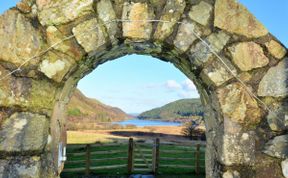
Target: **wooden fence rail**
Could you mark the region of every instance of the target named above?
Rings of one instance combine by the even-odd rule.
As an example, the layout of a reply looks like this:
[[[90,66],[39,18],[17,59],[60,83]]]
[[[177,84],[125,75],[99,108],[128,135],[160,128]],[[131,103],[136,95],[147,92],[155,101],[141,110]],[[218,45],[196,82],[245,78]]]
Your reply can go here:
[[[196,174],[200,174],[201,170],[206,167],[203,164],[204,159],[201,159],[201,147],[206,147],[199,144],[190,145],[172,144],[161,143],[159,138],[155,139],[154,144],[140,143],[134,142],[132,138],[130,138],[128,144],[98,144],[76,145],[67,146],[74,151],[67,151],[68,160],[66,162],[63,172],[83,172],[87,175],[90,175],[94,170],[119,169],[126,169],[128,174],[132,174],[135,172],[141,172],[157,174],[159,173],[159,169],[164,168],[177,168],[193,170]],[[122,163],[114,163],[111,165],[103,165],[103,163],[108,161],[122,161]],[[116,150],[106,150],[105,150],[107,146]],[[117,150],[121,145],[124,150]],[[183,155],[186,157],[180,157],[177,155]],[[178,161],[178,163],[173,163],[173,161]],[[102,148],[104,149],[97,150],[97,148]],[[72,157],[73,159],[68,159]],[[203,155],[203,148],[202,153]]]

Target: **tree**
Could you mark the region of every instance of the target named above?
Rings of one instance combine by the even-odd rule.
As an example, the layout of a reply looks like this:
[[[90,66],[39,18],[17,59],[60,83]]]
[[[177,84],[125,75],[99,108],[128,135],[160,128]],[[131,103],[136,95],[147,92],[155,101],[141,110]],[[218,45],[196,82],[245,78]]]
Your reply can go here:
[[[206,140],[205,132],[203,130],[199,129],[198,130],[199,123],[196,122],[196,121],[193,121],[186,123],[185,126],[182,131],[182,134],[186,137],[190,138],[192,140]]]

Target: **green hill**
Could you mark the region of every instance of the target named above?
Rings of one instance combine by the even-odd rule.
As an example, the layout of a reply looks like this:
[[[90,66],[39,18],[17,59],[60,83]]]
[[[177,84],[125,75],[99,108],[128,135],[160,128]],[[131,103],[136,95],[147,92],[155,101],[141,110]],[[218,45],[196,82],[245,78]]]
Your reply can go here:
[[[172,121],[186,121],[192,119],[198,118],[203,116],[203,114],[204,110],[202,105],[200,99],[182,99],[174,102],[172,102],[161,107],[157,108],[142,113],[137,117],[140,119],[163,120]]]
[[[85,121],[86,123],[89,122],[108,122],[119,121],[124,120],[129,118],[130,116],[128,115],[120,109],[119,108],[113,107],[106,105],[95,99],[88,98],[77,89],[76,89],[68,105],[67,113],[68,117],[68,121],[73,122],[81,122]]]

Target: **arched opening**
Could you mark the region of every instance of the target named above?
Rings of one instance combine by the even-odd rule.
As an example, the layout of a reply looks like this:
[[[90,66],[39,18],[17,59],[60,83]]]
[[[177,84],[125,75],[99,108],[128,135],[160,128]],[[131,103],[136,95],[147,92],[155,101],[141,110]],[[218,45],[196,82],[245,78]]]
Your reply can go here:
[[[72,84],[73,88],[72,86],[71,88],[71,83],[69,83],[70,87],[69,85],[69,92],[68,90],[67,94],[71,94],[75,88],[74,87],[76,82],[78,82],[80,79],[81,78],[77,77],[77,81],[75,81],[75,83]],[[164,71],[162,70],[160,70],[156,73],[159,75],[161,75],[161,73],[165,73],[165,69]],[[117,49],[116,51],[123,51],[125,50],[121,50]],[[65,138],[63,138],[63,143],[65,142]],[[157,60],[155,57],[153,60]],[[64,96],[62,93],[60,96]],[[61,111],[65,113],[67,111]],[[141,52],[137,52],[138,53],[142,54],[141,53]],[[69,95],[65,97],[70,97]],[[127,47],[127,44],[124,45]],[[136,60],[140,60],[138,59],[133,59]],[[140,48],[140,50],[138,49],[140,51],[142,50]],[[93,71],[91,70],[89,69],[89,71]],[[86,72],[83,73],[87,74]],[[167,62],[167,60],[164,61]],[[101,65],[103,65],[102,62]],[[74,80],[76,78],[75,76]],[[67,101],[69,100],[67,99],[66,99]],[[65,121],[62,122],[65,123]],[[129,48],[131,48],[130,46]],[[116,56],[115,58],[117,58]],[[107,61],[106,59],[105,61]],[[59,114],[58,112],[57,114]],[[97,68],[96,69],[97,71]]]
[[[63,109],[65,106],[65,102],[68,102],[71,94],[74,90],[77,83],[84,75],[91,71],[97,66],[104,63],[106,61],[120,57],[124,55],[129,51],[129,53],[146,54],[145,50],[149,49],[149,55],[154,53],[150,50],[155,50],[155,57],[160,58],[165,61],[168,61],[172,63],[184,73],[188,77],[193,80],[196,85],[199,92],[202,98],[202,101],[207,104],[207,100],[208,98],[203,86],[203,82],[196,78],[194,74],[192,73],[190,68],[187,69],[185,65],[189,60],[181,58],[181,55],[176,53],[175,51],[167,54],[165,53],[161,55],[157,54],[159,49],[155,45],[147,43],[136,43],[132,42],[131,44],[127,43],[119,46],[119,47],[109,50],[106,55],[105,53],[100,56],[93,56],[89,57],[90,60],[87,66],[87,62],[84,67],[79,67],[79,69],[75,71],[65,84],[62,91],[58,96],[62,98],[57,99],[58,103],[54,109],[54,117],[56,117],[55,124],[50,127],[54,130],[51,131],[52,137],[56,137],[52,133],[62,136],[58,139],[65,143],[66,139],[64,133],[59,135],[59,132],[65,131],[64,124],[65,126],[65,121],[59,121],[59,118],[64,118],[65,111]],[[114,50],[116,53],[116,55],[111,57],[111,54],[114,54]],[[100,61],[100,62],[95,64],[95,61]],[[214,156],[209,155],[208,158]]]
[[[185,127],[180,125],[185,124],[190,126],[190,122],[194,120],[195,126],[202,123],[202,114],[196,112],[196,107],[201,107],[200,112],[203,112],[200,99],[196,89],[192,82],[171,64],[147,56],[133,55],[129,55],[101,65],[86,77],[79,81],[78,88],[105,103],[114,106],[118,106],[128,113],[139,113],[177,101],[174,105],[162,112],[166,112],[164,116],[159,119],[154,116],[148,116],[156,121],[136,120],[127,120],[130,124],[125,127],[110,123],[118,119],[113,117],[109,124],[109,118],[103,118],[95,116],[98,121],[93,118],[89,121],[88,116],[80,117],[72,117],[72,121],[66,120],[68,146],[66,146],[67,152],[67,160],[61,177],[70,177],[87,173],[86,168],[90,174],[112,176],[130,173],[131,174],[156,174],[165,176],[192,176],[198,174],[204,174],[205,141],[203,141],[205,134],[194,136],[193,141],[181,134]],[[131,170],[127,169],[129,164],[128,157],[128,141],[130,137],[134,139],[134,148],[131,154],[133,158]],[[89,161],[91,169],[87,169],[83,162],[86,158],[87,146],[89,142],[89,152],[92,152]],[[159,137],[159,152],[163,154],[153,153],[153,143]],[[86,103],[81,106],[83,101],[79,100],[79,109],[80,113],[85,112],[84,106],[88,107]],[[158,154],[157,168],[157,173],[155,172],[154,163],[157,154]],[[199,146],[199,158],[195,159],[197,143]],[[164,122],[168,120],[173,121],[177,119],[177,127],[175,122]],[[76,127],[71,132],[70,129],[76,123]],[[74,92],[72,99],[77,101],[76,97]],[[180,100],[180,99],[194,97],[194,100],[190,99]],[[145,127],[139,127],[138,124],[146,124]],[[149,122],[158,125],[152,127]],[[75,102],[72,109],[77,109]],[[147,117],[144,113],[142,118]],[[97,154],[100,149],[101,155]],[[69,102],[68,109],[71,109]],[[174,112],[169,110],[174,108]],[[124,151],[124,153],[119,153],[119,151]],[[114,155],[109,154],[113,151]],[[117,100],[121,97],[121,101]],[[136,123],[136,127],[132,125]],[[179,160],[174,161],[174,158]],[[173,149],[175,153],[171,152]],[[179,168],[171,167],[175,166]]]

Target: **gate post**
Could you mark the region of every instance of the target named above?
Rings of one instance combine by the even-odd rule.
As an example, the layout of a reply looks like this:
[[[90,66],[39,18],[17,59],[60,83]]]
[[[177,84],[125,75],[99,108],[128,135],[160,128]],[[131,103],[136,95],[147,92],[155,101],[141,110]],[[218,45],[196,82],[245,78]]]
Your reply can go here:
[[[155,174],[156,175],[158,171],[159,163],[159,157],[160,153],[159,155],[160,140],[161,139],[157,138],[156,139],[154,142],[153,148],[152,163],[152,170],[153,174]]]
[[[133,138],[129,138],[129,142],[128,153],[128,174],[132,174],[133,170],[133,161],[134,153],[133,155],[134,151],[134,145]]]
[[[90,159],[91,161],[90,150],[90,146],[88,143],[86,146],[86,166],[85,175],[88,176],[90,175],[90,166],[91,162]]]
[[[198,176],[200,173],[200,144],[198,144],[196,145],[195,160],[195,171]]]

